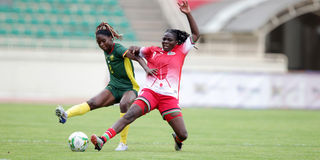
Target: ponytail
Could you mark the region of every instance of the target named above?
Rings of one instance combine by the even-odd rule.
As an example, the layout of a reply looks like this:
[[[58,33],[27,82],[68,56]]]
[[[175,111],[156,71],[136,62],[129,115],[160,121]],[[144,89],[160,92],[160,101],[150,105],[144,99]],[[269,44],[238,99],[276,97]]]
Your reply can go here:
[[[103,22],[97,26],[96,29],[96,35],[99,34],[108,35],[106,36],[111,36],[113,38],[121,40],[122,38],[122,34],[117,33],[108,23],[104,22]]]

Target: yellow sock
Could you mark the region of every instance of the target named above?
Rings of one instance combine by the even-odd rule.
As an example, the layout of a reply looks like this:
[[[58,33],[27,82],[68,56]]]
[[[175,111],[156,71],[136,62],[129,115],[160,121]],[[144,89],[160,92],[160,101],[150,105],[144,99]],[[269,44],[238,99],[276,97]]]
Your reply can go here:
[[[84,102],[86,103],[80,103],[82,104],[75,105],[68,109],[66,112],[68,116],[68,118],[75,116],[81,115],[86,113],[90,111],[90,107],[89,107],[88,103]]]
[[[129,126],[128,124],[120,133],[120,142],[124,143],[125,145],[127,142],[127,138]],[[120,117],[123,117],[125,114],[126,113],[120,113]]]

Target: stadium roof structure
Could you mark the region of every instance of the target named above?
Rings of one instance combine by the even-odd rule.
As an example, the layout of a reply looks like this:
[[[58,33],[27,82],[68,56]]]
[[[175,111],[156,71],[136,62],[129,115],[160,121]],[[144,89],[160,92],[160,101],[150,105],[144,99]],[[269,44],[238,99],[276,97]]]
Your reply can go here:
[[[248,33],[257,32],[266,34],[287,21],[304,14],[320,10],[320,0],[222,0],[210,3],[197,8],[192,12],[199,26],[201,33],[206,34],[226,32],[239,33]]]

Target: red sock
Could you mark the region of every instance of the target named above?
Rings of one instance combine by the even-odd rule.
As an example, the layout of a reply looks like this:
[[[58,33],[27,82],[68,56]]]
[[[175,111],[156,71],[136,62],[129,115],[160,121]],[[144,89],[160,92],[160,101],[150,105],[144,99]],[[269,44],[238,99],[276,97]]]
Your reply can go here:
[[[109,128],[103,135],[102,137],[104,140],[106,142],[110,140],[112,138],[117,134],[113,128]]]
[[[184,142],[178,138],[178,136],[175,137],[176,141],[177,141],[181,143]]]

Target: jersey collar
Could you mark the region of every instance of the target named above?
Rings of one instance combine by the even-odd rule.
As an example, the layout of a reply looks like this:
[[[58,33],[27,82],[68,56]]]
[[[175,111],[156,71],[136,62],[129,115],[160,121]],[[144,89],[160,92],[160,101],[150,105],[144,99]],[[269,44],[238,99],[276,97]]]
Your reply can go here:
[[[167,53],[172,52],[176,50],[181,44],[179,46],[178,44],[174,46],[173,49],[172,49],[169,51],[164,51],[164,49],[162,47],[161,49],[165,54],[169,54]]]
[[[114,42],[111,50],[108,54],[111,54],[112,53],[114,49],[115,44]]]

